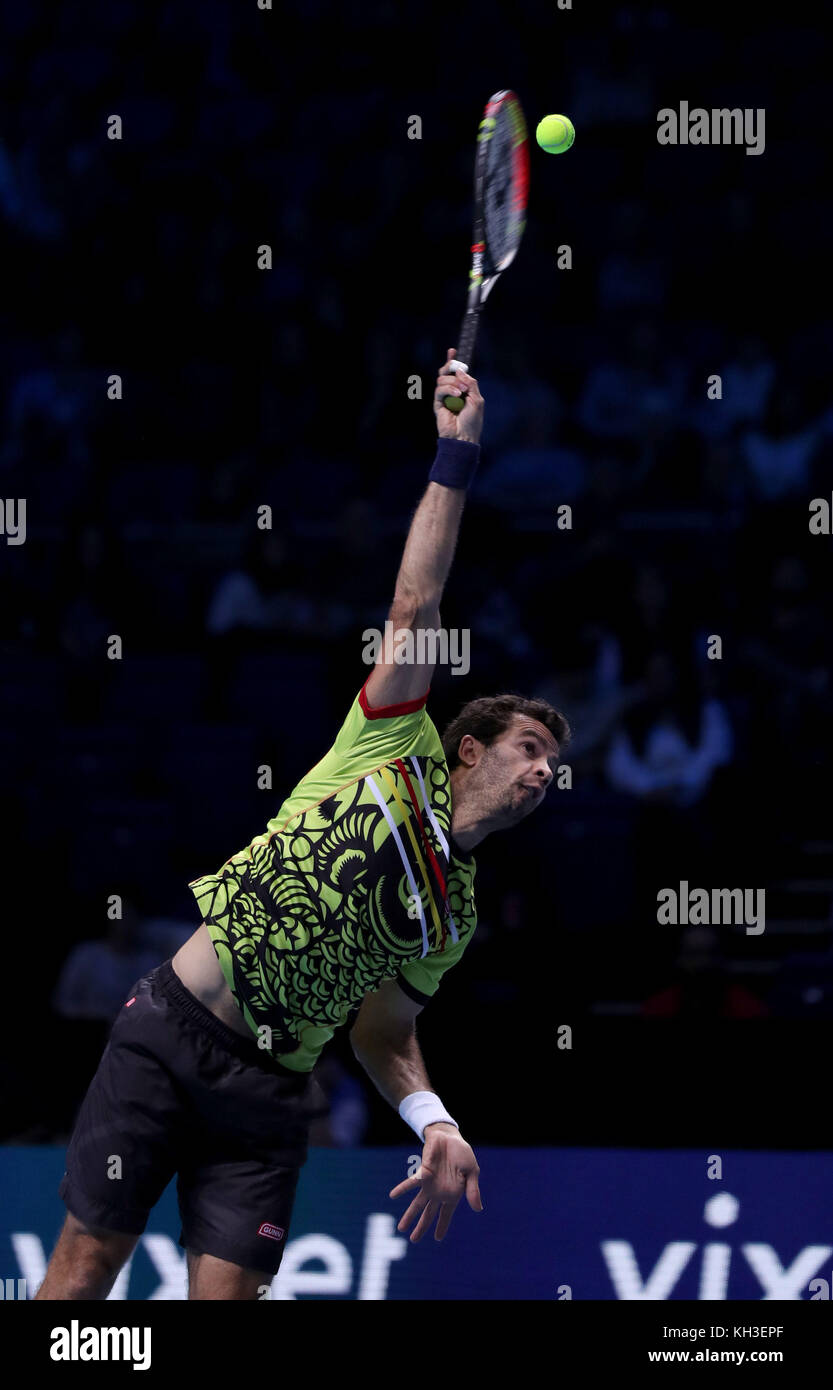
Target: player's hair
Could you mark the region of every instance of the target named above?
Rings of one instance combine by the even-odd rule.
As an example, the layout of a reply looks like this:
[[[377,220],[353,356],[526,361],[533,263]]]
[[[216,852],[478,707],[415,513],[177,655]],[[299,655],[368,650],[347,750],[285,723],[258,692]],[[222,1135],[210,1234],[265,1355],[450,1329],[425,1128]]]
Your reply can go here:
[[[463,735],[469,734],[489,747],[513,722],[513,715],[520,714],[540,722],[553,734],[561,750],[570,739],[570,729],[566,717],[543,699],[525,697],[518,694],[504,693],[498,695],[477,697],[466,703],[457,715],[444,729],[441,739],[450,771],[459,764],[458,748]]]

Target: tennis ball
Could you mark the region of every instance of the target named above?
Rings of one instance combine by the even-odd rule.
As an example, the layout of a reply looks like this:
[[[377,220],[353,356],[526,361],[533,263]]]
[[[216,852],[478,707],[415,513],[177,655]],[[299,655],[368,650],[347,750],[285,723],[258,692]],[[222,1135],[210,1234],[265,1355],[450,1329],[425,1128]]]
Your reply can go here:
[[[539,122],[536,131],[536,138],[539,145],[543,150],[549,153],[561,153],[570,148],[575,138],[575,130],[570,119],[563,115],[548,115]]]

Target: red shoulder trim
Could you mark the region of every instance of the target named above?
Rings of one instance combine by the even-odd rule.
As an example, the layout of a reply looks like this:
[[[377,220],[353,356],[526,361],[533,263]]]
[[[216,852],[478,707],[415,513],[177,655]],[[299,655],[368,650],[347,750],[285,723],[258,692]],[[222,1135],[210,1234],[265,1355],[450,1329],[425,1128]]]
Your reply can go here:
[[[359,701],[361,709],[368,719],[385,718],[400,716],[416,711],[424,706],[430,692],[430,686],[423,695],[413,700],[376,708],[369,707],[365,688],[373,672],[371,671],[359,693]]]

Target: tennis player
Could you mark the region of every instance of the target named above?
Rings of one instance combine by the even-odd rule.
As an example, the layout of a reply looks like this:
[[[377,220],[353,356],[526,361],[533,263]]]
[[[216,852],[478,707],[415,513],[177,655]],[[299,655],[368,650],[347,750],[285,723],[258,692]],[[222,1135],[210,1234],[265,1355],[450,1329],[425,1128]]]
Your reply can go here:
[[[473,849],[489,834],[516,825],[542,802],[569,730],[563,717],[546,702],[507,694],[470,700],[440,738],[425,708],[433,669],[423,661],[399,665],[384,645],[328,753],[297,785],[262,835],[218,870],[191,884],[204,922],[177,954],[135,983],[121,1010],[76,1121],[59,1190],[69,1212],[37,1299],[104,1299],[175,1172],[191,1300],[257,1299],[280,1267],[311,1119],[323,1109],[311,1069],[336,1028],[349,1025],[353,1051],[378,1089],[414,1130],[422,1143],[421,1168],[389,1193],[412,1198],[397,1228],[419,1241],[434,1223],[440,1241],[463,1194],[474,1211],[482,1210],[476,1157],[429,1081],[414,1022],[476,929]],[[484,402],[473,376],[447,371],[453,348],[437,377],[434,402],[439,438],[436,458],[407,536],[389,617],[394,632],[440,629],[439,604],[451,566],[466,495],[478,464]],[[442,398],[463,393],[466,401],[459,415],[446,410]],[[413,640],[411,652],[427,656],[434,646]]]

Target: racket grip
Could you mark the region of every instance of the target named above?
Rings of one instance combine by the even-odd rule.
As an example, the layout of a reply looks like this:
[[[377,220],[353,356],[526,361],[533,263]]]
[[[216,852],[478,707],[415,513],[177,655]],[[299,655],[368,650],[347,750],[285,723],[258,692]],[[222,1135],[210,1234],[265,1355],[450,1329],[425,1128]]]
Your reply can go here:
[[[465,395],[458,397],[448,396],[444,397],[444,406],[453,413],[460,413],[465,404]],[[446,371],[451,372],[458,370],[468,372],[468,366],[466,363],[454,358],[447,364]]]

